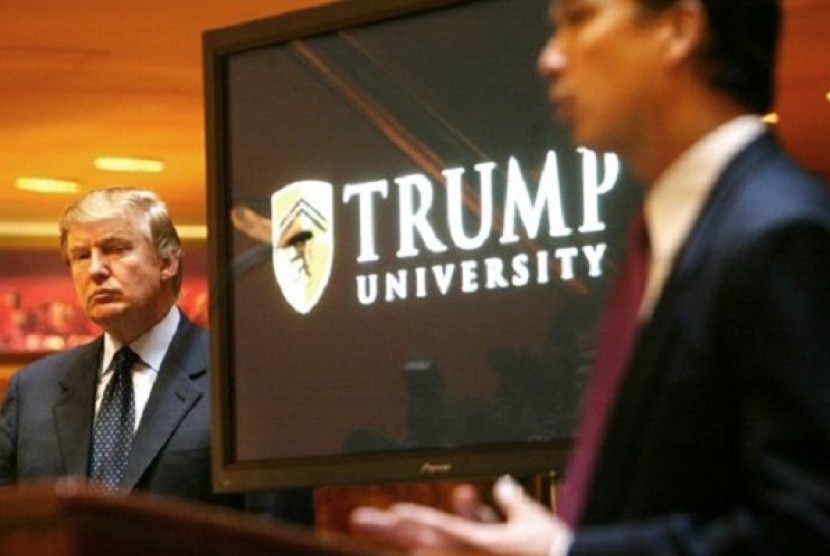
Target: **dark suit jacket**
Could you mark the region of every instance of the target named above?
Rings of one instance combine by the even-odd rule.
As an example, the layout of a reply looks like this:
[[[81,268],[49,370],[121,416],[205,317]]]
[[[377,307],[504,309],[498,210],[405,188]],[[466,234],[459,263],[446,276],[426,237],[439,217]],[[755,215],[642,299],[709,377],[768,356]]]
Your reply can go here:
[[[0,484],[66,476],[86,476],[93,420],[97,370],[100,364],[103,341],[101,337],[88,344],[43,358],[24,368],[13,377],[0,416]],[[125,484],[132,488],[194,500],[235,503],[235,500],[211,496],[209,393],[207,333],[183,316],[162,364],[137,431],[125,475]]]
[[[581,527],[577,531],[570,555],[760,554],[791,555],[830,554],[830,198],[821,183],[798,168],[780,151],[773,137],[765,135],[736,157],[721,176],[681,252],[649,323],[643,327],[607,433]]]

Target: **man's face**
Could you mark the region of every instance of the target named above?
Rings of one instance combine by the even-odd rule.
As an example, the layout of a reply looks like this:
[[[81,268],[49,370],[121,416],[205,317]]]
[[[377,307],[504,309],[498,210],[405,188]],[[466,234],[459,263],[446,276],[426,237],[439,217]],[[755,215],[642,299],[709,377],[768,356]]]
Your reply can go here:
[[[98,222],[76,224],[68,234],[66,251],[78,299],[90,319],[109,332],[127,327],[149,328],[158,320],[160,310],[167,302],[163,297],[170,280],[175,274],[179,262],[175,259],[163,260],[158,257],[136,219],[125,217]]]
[[[660,58],[662,50],[661,17],[642,13],[636,0],[553,0],[551,11],[554,33],[540,54],[538,65],[540,74],[550,81],[549,99],[561,120],[571,125],[573,138],[578,143],[600,150],[624,151],[629,142],[638,142],[639,134],[649,133],[657,102],[661,100],[661,72],[664,68]]]

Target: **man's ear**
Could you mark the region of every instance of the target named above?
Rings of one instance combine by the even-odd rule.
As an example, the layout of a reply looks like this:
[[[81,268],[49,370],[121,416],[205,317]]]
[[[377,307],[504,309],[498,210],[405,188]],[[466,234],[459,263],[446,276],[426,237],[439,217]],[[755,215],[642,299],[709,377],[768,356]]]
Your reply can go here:
[[[161,276],[164,281],[169,280],[176,276],[178,272],[180,262],[179,257],[168,256],[161,258]]]
[[[705,39],[708,26],[706,11],[699,0],[681,0],[676,6],[668,10],[666,14],[666,37],[667,41],[666,56],[666,62],[674,66],[685,64],[695,57]]]

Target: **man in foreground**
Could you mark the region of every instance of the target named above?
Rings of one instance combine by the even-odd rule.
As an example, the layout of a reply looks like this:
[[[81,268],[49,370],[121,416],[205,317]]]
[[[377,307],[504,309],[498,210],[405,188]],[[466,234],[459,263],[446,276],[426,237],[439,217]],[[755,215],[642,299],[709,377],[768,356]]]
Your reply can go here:
[[[634,239],[605,316],[596,370],[586,397],[577,443],[566,473],[563,500],[557,517],[532,501],[508,478],[497,481],[493,495],[506,519],[497,522],[467,486],[456,490],[456,516],[419,506],[402,504],[383,510],[360,508],[351,516],[354,528],[416,551],[557,555],[830,554],[830,261],[830,198],[824,186],[785,156],[759,117],[772,107],[775,54],[781,17],[777,0],[557,0],[551,6],[555,32],[539,57],[539,72],[550,81],[549,97],[559,117],[571,125],[575,143],[618,153],[646,186],[642,230]],[[636,261],[643,261],[644,290],[631,286]]]

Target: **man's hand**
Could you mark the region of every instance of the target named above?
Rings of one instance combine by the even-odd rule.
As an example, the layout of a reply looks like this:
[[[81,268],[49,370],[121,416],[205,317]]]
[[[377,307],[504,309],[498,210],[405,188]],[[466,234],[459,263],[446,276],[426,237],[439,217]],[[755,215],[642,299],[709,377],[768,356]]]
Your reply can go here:
[[[554,542],[572,536],[568,527],[525,494],[521,487],[508,477],[502,477],[496,483],[493,490],[494,500],[505,516],[505,521],[498,521],[496,511],[482,503],[471,487],[459,486],[453,494],[454,515],[416,504],[396,504],[385,510],[365,507],[356,509],[351,516],[351,524],[354,530],[392,543],[411,552],[421,554],[451,553],[455,552],[505,555],[548,556]]]

